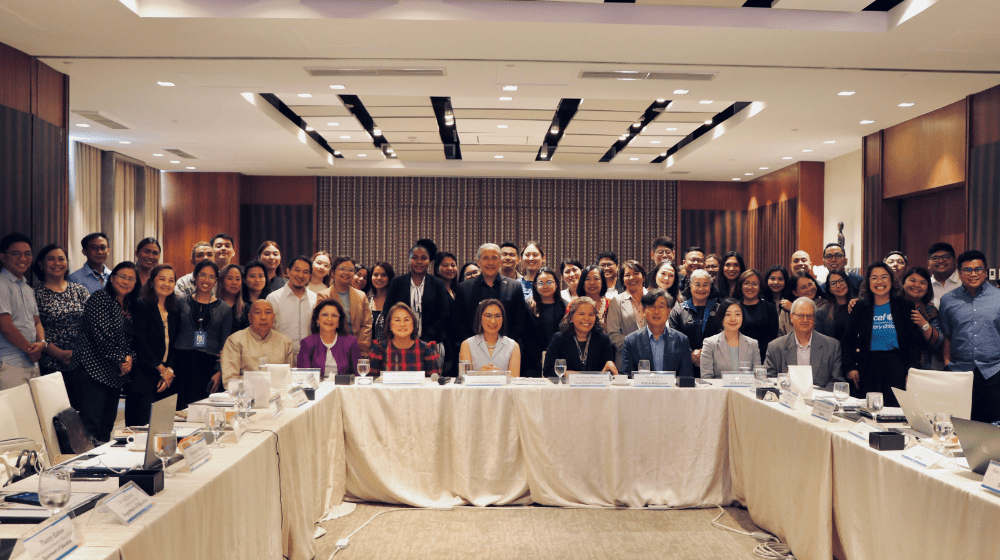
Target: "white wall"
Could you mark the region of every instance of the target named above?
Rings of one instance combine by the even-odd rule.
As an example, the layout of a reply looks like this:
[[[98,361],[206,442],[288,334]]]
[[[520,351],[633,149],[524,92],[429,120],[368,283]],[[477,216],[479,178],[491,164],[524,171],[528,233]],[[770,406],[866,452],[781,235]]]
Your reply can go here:
[[[863,168],[862,151],[859,150],[825,162],[824,193],[824,244],[837,241],[838,220],[844,222],[845,250],[849,268],[857,268],[865,266],[861,261],[862,255],[863,181]]]

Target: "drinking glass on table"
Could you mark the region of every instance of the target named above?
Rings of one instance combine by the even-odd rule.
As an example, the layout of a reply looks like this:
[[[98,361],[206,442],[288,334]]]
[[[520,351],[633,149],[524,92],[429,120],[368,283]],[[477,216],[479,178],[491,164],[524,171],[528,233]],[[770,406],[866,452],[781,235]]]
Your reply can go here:
[[[53,519],[68,504],[71,496],[71,471],[64,469],[52,469],[39,472],[38,489],[38,496],[40,504],[51,512]]]
[[[835,382],[833,388],[834,397],[837,401],[839,410],[843,411],[843,402],[849,397],[849,384],[846,382]]]
[[[945,444],[951,437],[953,433],[953,426],[951,414],[945,413],[934,413],[933,429],[934,431],[934,440],[938,442],[937,452],[946,455]]]
[[[639,360],[638,365],[638,371],[644,373],[648,373],[650,370],[650,360]]]
[[[231,398],[236,398],[243,380],[235,377],[228,380],[227,386],[227,390],[228,394]]]
[[[751,362],[747,361],[740,361],[739,364],[739,368],[738,370],[740,374],[745,375],[749,375],[752,370],[752,366]],[[765,378],[766,376],[766,367],[765,369]]]
[[[226,422],[226,414],[224,409],[216,407],[212,407],[208,411],[206,424],[208,428],[212,433],[214,437],[214,440],[210,447],[225,447],[220,441],[222,432]]]
[[[766,366],[757,366],[753,371],[755,383],[755,387],[768,387],[767,370]],[[741,362],[739,369],[740,374],[745,375],[749,375],[750,371],[749,366],[750,366],[749,362]],[[746,364],[746,369],[744,369],[744,364]]]
[[[877,414],[882,411],[884,407],[884,400],[882,392],[868,392],[866,395],[866,408],[872,415],[873,420],[877,421]]]
[[[357,363],[357,370],[358,374],[362,377],[366,377],[370,370],[370,363],[369,359],[365,358],[360,358]]]
[[[778,383],[782,392],[790,390],[791,386],[790,376],[788,372],[779,372],[777,376]],[[765,370],[766,373],[766,367]]]
[[[554,363],[554,370],[558,377],[562,384],[562,379],[567,370],[567,364],[565,359],[556,359]]]
[[[170,432],[155,433],[154,438],[154,448],[156,456],[162,460],[162,469],[165,477],[174,477],[175,475],[167,471],[167,462],[176,452],[178,443],[176,433],[172,431]]]

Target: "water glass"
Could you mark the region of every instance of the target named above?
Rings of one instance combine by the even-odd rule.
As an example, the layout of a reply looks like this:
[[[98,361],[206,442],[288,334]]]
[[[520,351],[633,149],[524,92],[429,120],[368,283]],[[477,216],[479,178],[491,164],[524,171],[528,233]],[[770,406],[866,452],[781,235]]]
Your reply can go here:
[[[882,392],[868,392],[866,395],[866,408],[872,415],[877,422],[877,415],[884,407],[884,400]]]
[[[835,382],[833,389],[834,396],[838,403],[839,410],[843,411],[843,403],[849,396],[849,384],[846,382]]]
[[[360,358],[357,363],[357,372],[361,377],[365,377],[370,371],[370,363],[369,359],[365,358]]]
[[[778,373],[777,377],[778,383],[782,392],[790,391],[791,387],[791,383],[790,376],[788,372],[781,372],[783,373]]]
[[[639,360],[638,365],[638,371],[643,372],[649,372],[650,370],[650,361],[648,360]]]
[[[172,431],[170,432],[156,433],[154,436],[154,448],[156,456],[162,460],[162,469],[165,477],[174,477],[175,475],[167,470],[167,462],[176,452],[178,443],[176,433]]]
[[[753,371],[755,382],[755,387],[767,387],[769,384],[766,366],[757,366]],[[748,375],[750,372],[749,362],[741,362],[739,370],[740,374]],[[744,369],[744,364],[746,364],[746,369]]]
[[[950,439],[953,433],[953,426],[951,414],[945,413],[934,413],[933,418],[934,440],[938,442],[937,452],[945,455],[946,452],[944,444]]]
[[[749,375],[751,372],[751,368],[752,364],[748,361],[740,361],[739,364],[739,370],[738,370],[740,374]],[[765,378],[766,376],[766,367],[765,369]]]
[[[222,432],[226,423],[226,411],[222,408],[213,407],[209,409],[206,423],[208,428],[212,433],[214,437],[214,440],[210,447],[225,447],[220,441]]]
[[[567,364],[565,359],[556,359],[554,363],[554,370],[561,382],[562,379],[567,370]]]
[[[237,396],[240,388],[242,384],[242,380],[234,377],[228,380],[227,387],[227,391],[230,397],[235,399]]]
[[[66,469],[52,469],[39,472],[38,489],[38,496],[40,504],[51,512],[53,519],[69,503],[71,495],[71,471]]]

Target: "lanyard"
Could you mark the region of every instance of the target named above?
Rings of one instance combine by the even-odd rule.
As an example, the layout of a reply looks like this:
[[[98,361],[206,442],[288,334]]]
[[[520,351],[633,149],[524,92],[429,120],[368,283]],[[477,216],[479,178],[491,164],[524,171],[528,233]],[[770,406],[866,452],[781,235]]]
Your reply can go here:
[[[591,340],[591,333],[588,333],[585,346],[582,352],[579,347],[579,341],[575,339],[574,340],[578,354],[583,365],[583,367],[586,367],[586,363],[589,352],[589,348]]]

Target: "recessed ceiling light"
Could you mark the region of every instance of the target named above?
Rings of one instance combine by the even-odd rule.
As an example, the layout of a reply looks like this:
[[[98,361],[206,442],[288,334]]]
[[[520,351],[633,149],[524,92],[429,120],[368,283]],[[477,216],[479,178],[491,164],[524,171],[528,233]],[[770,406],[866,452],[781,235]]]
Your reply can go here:
[[[197,167],[189,166],[187,167],[186,168],[186,169],[191,170],[195,170],[196,168]]]
[[[349,135],[341,135],[340,138],[343,139],[349,139],[352,137]]]
[[[361,153],[362,154],[358,154],[358,157],[367,157],[367,154]]]
[[[741,181],[741,178],[737,178],[739,177],[735,178],[732,178],[733,181]]]
[[[312,96],[312,94],[306,93],[302,93],[298,94],[298,97],[303,98],[311,98]]]
[[[840,96],[851,96],[855,94],[857,92],[851,91],[842,91],[837,94]]]
[[[373,135],[376,136],[381,136],[381,130],[378,128],[374,128],[372,132]]]
[[[760,167],[759,170],[767,170],[770,168],[768,167]]]
[[[559,133],[559,129],[558,126],[552,126],[550,129],[550,133],[553,134],[557,134]]]
[[[494,158],[497,159],[502,159],[505,157],[502,155],[495,155]]]
[[[699,101],[699,104],[708,105],[706,104],[711,104],[714,102],[711,100],[703,100]]]
[[[329,122],[328,121],[327,126],[339,126],[339,123],[337,122]]]
[[[791,156],[786,156],[781,158],[784,160],[790,160],[794,158]]]
[[[689,93],[689,90],[685,89],[677,89],[673,91],[673,94],[678,95],[684,95]]]
[[[805,153],[813,152],[813,150],[811,149],[803,149],[802,152]]]
[[[710,125],[714,122],[711,120],[707,120],[703,122],[705,123],[703,124]]]
[[[547,158],[547,154],[546,152],[542,152],[540,155],[540,157],[544,159]]]
[[[389,148],[387,148],[386,151],[387,153],[391,154],[395,151],[393,149]]]
[[[344,90],[345,88],[345,86],[344,85],[336,84],[334,85],[330,85],[330,88],[336,90]]]
[[[511,97],[499,97],[499,100],[502,101],[511,101],[514,99]]]
[[[454,126],[454,121],[450,120],[449,120],[445,122],[446,126]]]
[[[334,150],[334,155],[339,155],[342,153],[338,150]]]
[[[518,90],[518,86],[514,85],[508,85],[503,87],[503,91],[516,91]]]
[[[668,153],[664,152],[660,154],[661,157],[665,157],[667,154]]]
[[[662,98],[659,98],[655,101],[659,103],[664,103],[666,100]]]
[[[77,127],[86,128],[90,127],[91,125],[84,123],[77,123],[76,125]]]
[[[497,125],[497,128],[502,129],[507,129],[508,127],[508,125],[506,125],[500,124],[502,125]]]
[[[153,153],[155,154],[151,154],[155,157],[163,157],[164,154],[158,153]]]
[[[659,144],[662,142],[658,140],[653,140],[649,142],[652,144]]]
[[[749,172],[744,174],[746,176],[752,176],[755,174],[750,172]]]
[[[876,121],[872,120],[864,120],[860,121],[860,124],[864,125],[871,124],[872,124]]]
[[[310,126],[308,126],[304,129],[308,132],[314,131],[314,128]]]
[[[830,141],[825,141],[822,143],[827,144],[833,144],[837,142],[834,140],[828,140]]]
[[[628,159],[631,161],[637,161],[640,159],[637,157],[633,157]]]
[[[914,106],[914,103],[906,102],[908,103],[901,103],[897,106],[900,107],[910,107]]]
[[[633,129],[634,128],[638,128],[642,126],[641,123],[642,122],[636,122],[632,124]]]
[[[178,164],[181,163],[177,160],[171,160],[170,163],[173,164]]]
[[[173,87],[176,85],[172,82],[166,81],[158,81],[157,84],[164,87]]]
[[[124,141],[119,141],[120,144],[131,144],[131,142],[130,141],[126,141],[122,140]]]
[[[626,134],[624,134],[619,137],[619,140],[626,140],[628,137],[628,135]]]

